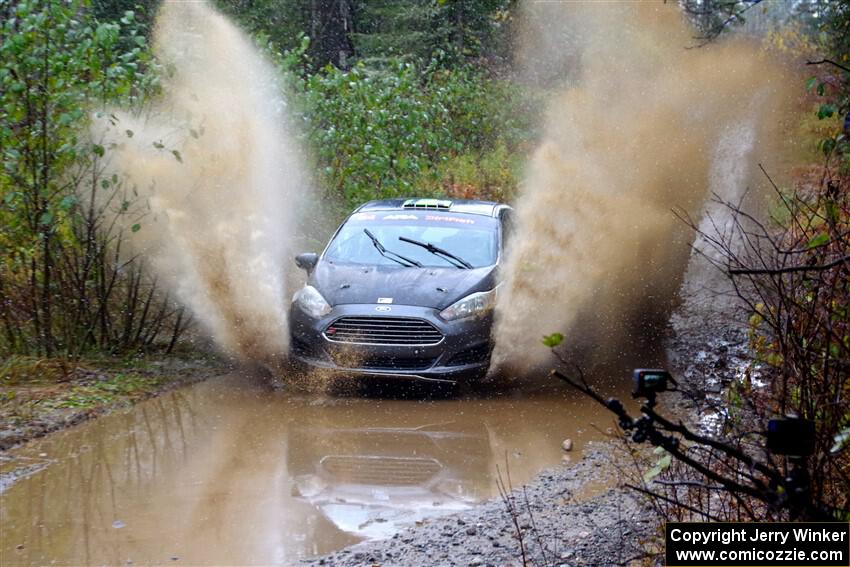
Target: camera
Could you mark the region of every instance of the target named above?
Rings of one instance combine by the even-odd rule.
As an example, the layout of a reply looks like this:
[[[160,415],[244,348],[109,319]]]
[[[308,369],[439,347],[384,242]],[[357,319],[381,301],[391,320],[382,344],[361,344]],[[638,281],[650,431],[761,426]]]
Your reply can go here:
[[[663,369],[634,369],[633,373],[634,389],[632,395],[634,398],[643,397],[654,400],[656,393],[667,391],[668,387],[668,383],[671,379],[669,372]]]

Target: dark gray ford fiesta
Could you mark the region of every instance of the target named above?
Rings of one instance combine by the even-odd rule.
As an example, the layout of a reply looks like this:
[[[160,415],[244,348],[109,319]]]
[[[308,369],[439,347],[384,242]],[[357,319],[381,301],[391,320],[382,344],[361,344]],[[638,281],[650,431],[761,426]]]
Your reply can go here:
[[[497,272],[511,222],[512,208],[493,202],[426,199],[397,199],[368,202],[354,211],[337,230],[322,255],[307,253],[296,256],[296,263],[308,272],[307,284],[294,294],[290,312],[291,357],[297,363],[349,376],[358,375],[455,382],[477,378],[486,374],[492,349],[491,330],[498,281]]]

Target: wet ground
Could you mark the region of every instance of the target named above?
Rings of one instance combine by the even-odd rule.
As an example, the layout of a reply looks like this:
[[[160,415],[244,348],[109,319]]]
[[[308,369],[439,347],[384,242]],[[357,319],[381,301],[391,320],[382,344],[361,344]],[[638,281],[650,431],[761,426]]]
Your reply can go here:
[[[600,438],[613,421],[606,413],[561,384],[542,378],[506,386],[485,386],[445,398],[394,384],[331,394],[312,394],[270,390],[256,377],[233,374],[174,391],[131,408],[60,432],[6,453],[0,462],[8,484],[0,497],[2,524],[0,564],[273,564],[288,564],[299,558],[328,553],[365,539],[391,536],[402,527],[432,516],[469,509],[475,504],[498,495],[497,478],[508,471],[514,487],[567,458],[577,462],[587,441]],[[627,398],[626,364],[617,379],[596,381],[601,390]],[[574,449],[566,454],[561,445],[565,438],[573,439]]]

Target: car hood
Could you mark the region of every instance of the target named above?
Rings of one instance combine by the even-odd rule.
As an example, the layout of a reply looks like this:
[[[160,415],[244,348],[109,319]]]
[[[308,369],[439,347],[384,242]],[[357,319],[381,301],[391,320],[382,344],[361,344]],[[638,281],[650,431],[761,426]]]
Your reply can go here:
[[[425,267],[427,268],[384,266],[368,266],[320,261],[310,278],[309,284],[317,288],[331,305],[350,304],[376,304],[379,298],[392,298],[392,304],[429,307],[441,310],[468,294],[492,289],[495,284],[495,266],[471,269]]]

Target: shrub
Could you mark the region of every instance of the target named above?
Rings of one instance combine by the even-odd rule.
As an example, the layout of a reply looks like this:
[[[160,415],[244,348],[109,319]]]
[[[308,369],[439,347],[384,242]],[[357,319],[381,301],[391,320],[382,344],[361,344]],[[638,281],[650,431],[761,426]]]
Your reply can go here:
[[[138,263],[121,256],[121,233],[114,230],[109,212],[83,196],[106,191],[113,207],[125,212],[131,204],[122,194],[116,178],[102,178],[102,163],[108,149],[92,141],[87,132],[91,113],[110,102],[139,106],[157,87],[156,74],[149,72],[151,61],[146,39],[132,12],[126,12],[118,22],[98,22],[82,0],[21,0],[8,8],[0,39],[0,145],[3,155],[3,168],[0,172],[0,325],[0,352],[76,356],[89,349],[114,350],[150,346],[173,314],[179,331],[182,310],[160,302]]]

